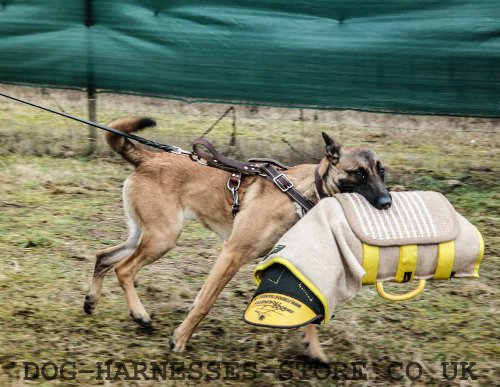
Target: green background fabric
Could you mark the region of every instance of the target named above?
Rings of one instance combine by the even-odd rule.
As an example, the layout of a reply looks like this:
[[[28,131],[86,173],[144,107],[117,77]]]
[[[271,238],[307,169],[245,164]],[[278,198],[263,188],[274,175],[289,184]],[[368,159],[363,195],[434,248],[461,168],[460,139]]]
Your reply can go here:
[[[209,0],[205,1],[119,0],[96,0],[92,2],[93,26],[86,27],[86,1],[80,0],[0,0],[0,82],[78,88],[94,87],[103,90],[174,98],[287,106],[455,115],[500,116],[500,4],[498,0],[375,1],[369,0],[279,1]]]

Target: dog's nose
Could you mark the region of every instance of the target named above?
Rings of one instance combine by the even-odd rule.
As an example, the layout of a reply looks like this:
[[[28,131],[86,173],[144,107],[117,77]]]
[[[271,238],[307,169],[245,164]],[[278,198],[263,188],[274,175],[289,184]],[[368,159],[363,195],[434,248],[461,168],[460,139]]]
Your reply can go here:
[[[392,203],[392,199],[391,199],[390,195],[383,195],[377,199],[376,206],[377,208],[381,210],[390,208]]]

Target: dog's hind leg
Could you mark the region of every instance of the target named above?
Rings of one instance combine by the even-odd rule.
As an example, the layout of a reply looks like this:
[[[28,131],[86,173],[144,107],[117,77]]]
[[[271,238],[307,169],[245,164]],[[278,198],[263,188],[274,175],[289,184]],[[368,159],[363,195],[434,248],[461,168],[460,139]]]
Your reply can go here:
[[[118,245],[97,252],[92,282],[90,289],[85,299],[83,309],[87,314],[91,314],[95,308],[99,299],[104,279],[107,272],[118,264],[122,260],[130,256],[135,250],[141,235],[141,230],[139,221],[136,213],[129,204],[127,189],[129,185],[129,178],[124,182],[123,193],[123,205],[126,218],[129,235],[126,241]]]
[[[140,300],[135,288],[134,283],[135,277],[138,271],[144,266],[152,263],[161,257],[174,247],[181,233],[183,220],[182,211],[180,208],[176,209],[170,208],[170,214],[155,212],[156,217],[149,220],[147,224],[148,228],[143,230],[138,246],[132,254],[118,263],[115,268],[116,275],[125,294],[131,317],[138,323],[142,325],[149,325],[151,321],[150,317]],[[164,221],[168,218],[168,222]]]
[[[131,246],[129,243],[125,242],[121,244],[101,251],[96,254],[97,259],[95,264],[93,277],[91,286],[89,291],[85,298],[83,309],[87,314],[91,314],[95,308],[100,297],[102,287],[106,273],[123,259],[129,256],[135,250],[135,246]]]

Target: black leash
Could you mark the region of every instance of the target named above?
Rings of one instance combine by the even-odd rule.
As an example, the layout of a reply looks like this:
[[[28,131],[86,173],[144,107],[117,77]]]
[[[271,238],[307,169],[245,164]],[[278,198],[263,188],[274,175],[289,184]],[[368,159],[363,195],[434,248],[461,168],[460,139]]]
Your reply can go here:
[[[258,159],[250,163],[246,163],[230,159],[219,153],[210,142],[203,138],[198,138],[193,141],[193,151],[187,151],[176,146],[160,143],[129,133],[84,119],[40,105],[2,93],[0,93],[0,96],[61,116],[122,136],[140,143],[169,153],[178,154],[186,154],[193,160],[205,165],[230,172],[234,174],[240,174],[239,181],[241,180],[241,175],[258,175],[266,178],[274,183],[282,192],[286,194],[301,207],[304,214],[310,210],[314,205],[294,188],[293,184],[283,172],[287,167],[272,160],[266,160],[260,163]],[[233,194],[233,215],[235,215],[239,208],[239,200],[237,194],[239,183],[234,187],[230,186],[228,181],[228,188]],[[200,146],[205,147],[208,151],[201,151]],[[202,159],[206,163],[201,163]]]
[[[103,125],[68,114],[54,110],[50,108],[20,99],[0,92],[0,95],[7,98],[42,110],[77,121],[103,130],[134,140],[144,145],[152,147],[170,153],[191,155],[192,151],[186,151],[176,146],[166,144],[162,144],[133,134],[124,132],[120,130]]]

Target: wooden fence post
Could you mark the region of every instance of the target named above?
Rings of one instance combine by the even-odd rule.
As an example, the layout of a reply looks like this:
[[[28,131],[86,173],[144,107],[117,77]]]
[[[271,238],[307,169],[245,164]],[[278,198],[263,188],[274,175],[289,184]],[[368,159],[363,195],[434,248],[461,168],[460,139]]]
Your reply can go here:
[[[89,121],[97,122],[97,94],[95,89],[89,88],[87,91],[87,99],[88,117]],[[97,135],[96,128],[89,125],[89,144],[87,154],[90,155],[96,151],[97,147]]]
[[[94,79],[92,57],[92,46],[91,44],[92,40],[89,35],[89,42],[87,48],[87,99],[88,119],[93,122],[97,122],[97,97]],[[93,14],[93,0],[85,0],[85,17],[84,22],[86,27],[89,28],[94,25]],[[97,147],[97,137],[96,128],[92,126],[89,126],[89,144],[87,154],[90,155],[96,151]]]

